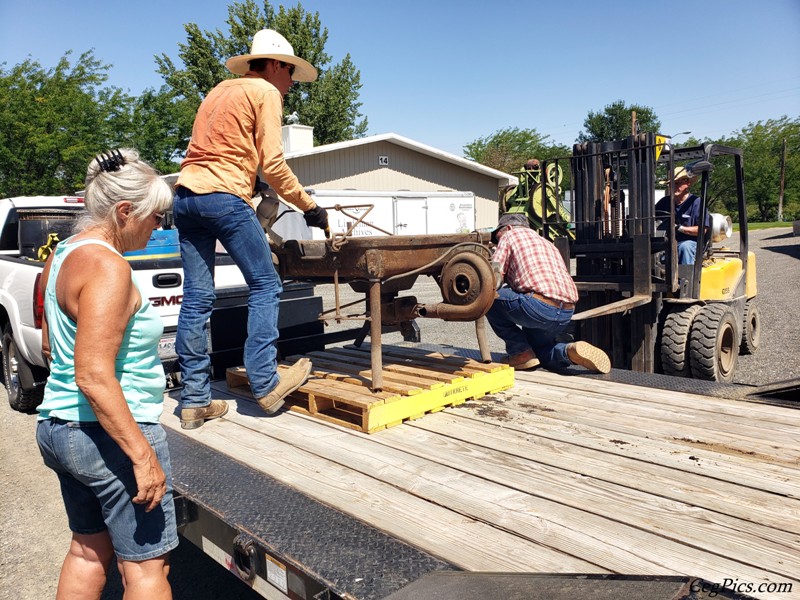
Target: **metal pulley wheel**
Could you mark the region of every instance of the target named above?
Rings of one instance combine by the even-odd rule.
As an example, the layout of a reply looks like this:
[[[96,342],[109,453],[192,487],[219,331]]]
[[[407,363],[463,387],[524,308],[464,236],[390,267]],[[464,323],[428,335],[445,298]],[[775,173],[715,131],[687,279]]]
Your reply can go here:
[[[477,301],[484,286],[495,288],[494,273],[490,263],[485,257],[473,252],[460,252],[449,260],[442,269],[440,277],[440,285],[443,299],[449,304],[460,306],[469,305]],[[487,281],[487,271],[492,277]]]
[[[546,179],[548,184],[552,187],[558,187],[561,183],[563,179],[563,172],[561,166],[554,163],[549,163],[546,168]]]

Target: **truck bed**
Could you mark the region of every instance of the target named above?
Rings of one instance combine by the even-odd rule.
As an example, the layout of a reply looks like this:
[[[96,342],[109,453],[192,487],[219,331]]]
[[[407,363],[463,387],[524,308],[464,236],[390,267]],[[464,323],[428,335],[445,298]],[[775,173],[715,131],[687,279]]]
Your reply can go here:
[[[346,598],[427,597],[421,592],[405,596],[403,590],[463,571],[567,577],[572,582],[636,580],[680,584],[699,577],[722,597],[735,597],[732,592],[782,600],[800,596],[800,412],[793,407],[719,396],[745,395],[673,378],[681,392],[649,386],[647,377],[616,370],[598,377],[576,368],[565,376],[543,371],[517,372],[513,388],[368,434],[291,411],[267,419],[250,397],[232,392],[223,380],[214,383],[215,396],[233,404],[227,416],[193,431],[181,431],[176,413],[178,391],[167,395],[163,423],[168,429],[182,533],[267,597],[339,597]],[[608,597],[674,597],[616,592]],[[512,597],[497,591],[504,581],[494,579],[495,597]],[[238,536],[239,553],[230,549],[232,536]]]

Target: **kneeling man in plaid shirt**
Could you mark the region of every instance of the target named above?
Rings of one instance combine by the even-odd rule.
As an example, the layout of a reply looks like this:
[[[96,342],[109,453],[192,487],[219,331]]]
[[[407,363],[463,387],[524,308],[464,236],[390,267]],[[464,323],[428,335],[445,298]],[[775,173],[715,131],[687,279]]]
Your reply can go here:
[[[611,368],[610,359],[602,350],[586,342],[563,343],[556,340],[568,329],[578,297],[578,291],[563,259],[553,243],[537,234],[529,225],[527,217],[522,213],[503,215],[491,236],[497,246],[491,260],[498,265],[505,282],[487,315],[487,319],[494,332],[504,341],[509,358],[509,365],[519,370],[530,369],[540,364],[550,370],[558,370],[578,364],[596,373],[608,373]]]

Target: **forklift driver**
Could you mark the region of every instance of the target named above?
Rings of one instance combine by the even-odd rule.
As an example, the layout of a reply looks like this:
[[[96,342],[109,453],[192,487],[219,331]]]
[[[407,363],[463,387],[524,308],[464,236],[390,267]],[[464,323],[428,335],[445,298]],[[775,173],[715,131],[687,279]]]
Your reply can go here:
[[[697,248],[697,239],[700,215],[701,200],[699,196],[690,193],[690,188],[697,180],[697,176],[684,167],[676,167],[673,174],[674,204],[668,196],[663,197],[656,203],[655,212],[657,217],[669,214],[670,204],[674,205],[676,227],[677,225],[676,238],[678,245],[678,264],[694,264]],[[710,217],[706,215],[706,229],[710,224]]]

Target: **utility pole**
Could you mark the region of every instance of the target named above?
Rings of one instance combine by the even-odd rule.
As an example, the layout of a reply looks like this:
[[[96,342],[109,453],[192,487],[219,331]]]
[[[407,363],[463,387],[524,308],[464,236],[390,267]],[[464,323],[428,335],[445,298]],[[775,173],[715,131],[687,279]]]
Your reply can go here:
[[[777,219],[779,221],[783,221],[783,203],[784,199],[785,177],[786,151],[786,138],[783,139],[780,168],[780,189]]]

